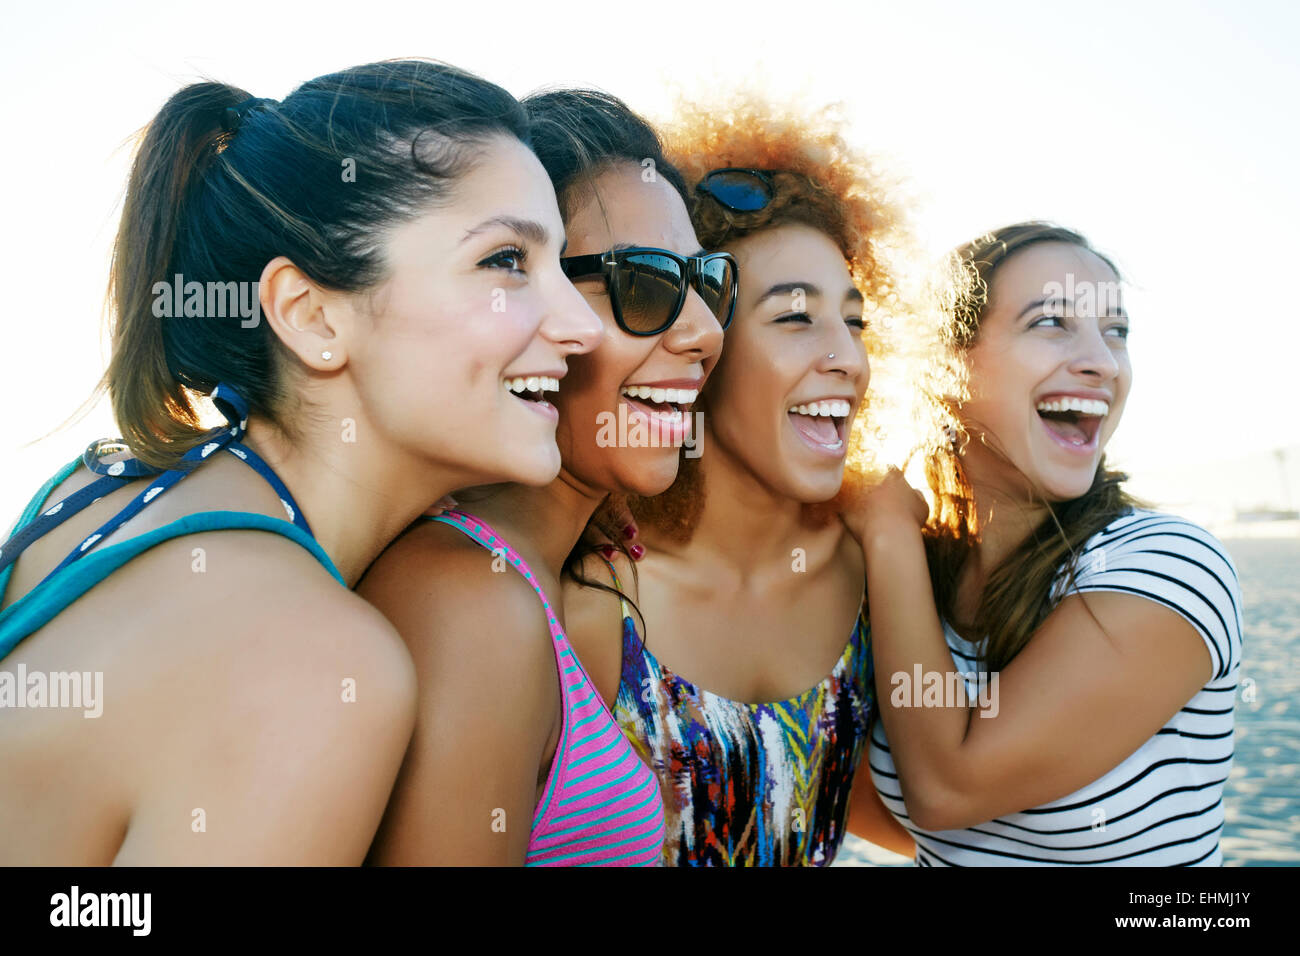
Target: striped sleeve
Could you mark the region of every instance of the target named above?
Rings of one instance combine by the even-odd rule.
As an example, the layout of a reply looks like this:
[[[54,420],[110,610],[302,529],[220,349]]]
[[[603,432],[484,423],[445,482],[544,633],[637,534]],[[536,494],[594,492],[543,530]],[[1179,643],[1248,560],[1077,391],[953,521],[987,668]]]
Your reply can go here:
[[[1242,639],[1241,594],[1236,569],[1220,542],[1205,529],[1182,518],[1141,510],[1116,521],[1088,541],[1076,560],[1073,587],[1066,589],[1064,580],[1058,593],[1105,591],[1127,593],[1151,599],[1177,612],[1195,626],[1208,647],[1214,667],[1214,680],[1222,679],[1240,664]]]

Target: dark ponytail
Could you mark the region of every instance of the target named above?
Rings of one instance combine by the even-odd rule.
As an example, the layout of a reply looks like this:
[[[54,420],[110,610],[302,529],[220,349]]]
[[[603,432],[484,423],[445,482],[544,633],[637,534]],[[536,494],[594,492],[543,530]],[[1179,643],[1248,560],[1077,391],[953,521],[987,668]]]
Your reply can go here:
[[[223,143],[222,115],[248,96],[244,91],[217,83],[200,83],[185,88],[173,96],[143,132],[129,179],[121,219],[113,246],[108,305],[115,318],[112,356],[105,378],[122,435],[135,454],[151,464],[161,465],[183,453],[201,435],[198,413],[189,394],[168,368],[162,321],[153,315],[154,283],[170,274],[177,231],[186,198]]]
[[[261,101],[235,124],[233,110],[251,97],[245,90],[213,82],[193,84],[174,94],[140,136],[113,251],[109,292],[113,353],[104,379],[123,438],[138,457],[155,466],[169,467],[203,436],[196,398],[224,380],[248,398],[252,410],[293,435],[288,353],[265,323],[227,307],[244,283],[256,283],[269,260],[284,255],[322,288],[361,293],[386,279],[383,236],[395,225],[413,219],[447,197],[456,180],[470,170],[485,140],[503,134],[528,142],[527,122],[520,104],[502,88],[453,67],[425,60],[398,60],[367,64],[306,82],[280,103]],[[169,289],[195,282],[208,290],[203,306],[176,315]]]

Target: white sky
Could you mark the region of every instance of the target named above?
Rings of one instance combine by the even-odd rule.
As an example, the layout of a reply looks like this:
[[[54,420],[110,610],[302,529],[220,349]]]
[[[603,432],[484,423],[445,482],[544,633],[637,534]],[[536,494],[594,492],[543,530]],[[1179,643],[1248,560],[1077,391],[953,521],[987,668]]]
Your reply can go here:
[[[28,447],[78,408],[103,368],[108,351],[100,335],[102,293],[129,157],[122,144],[179,86],[207,75],[279,99],[307,78],[370,60],[402,56],[432,56],[480,73],[520,95],[547,85],[595,85],[651,115],[664,113],[672,87],[706,99],[710,89],[763,78],[771,89],[846,106],[849,138],[894,160],[922,198],[919,224],[935,252],[1000,224],[1027,218],[1051,218],[1085,233],[1129,274],[1135,386],[1110,457],[1134,473],[1136,487],[1163,502],[1222,507],[1283,501],[1273,448],[1290,447],[1291,497],[1300,493],[1300,428],[1292,412],[1300,317],[1289,282],[1297,272],[1300,138],[1300,6],[1282,2],[1040,4],[1011,2],[690,3],[417,3],[128,2],[103,5],[75,2],[11,7],[0,43],[0,171],[3,218],[0,251],[7,286],[0,343],[0,519],[6,525],[41,481],[95,438],[117,433],[105,403],[79,424]]]

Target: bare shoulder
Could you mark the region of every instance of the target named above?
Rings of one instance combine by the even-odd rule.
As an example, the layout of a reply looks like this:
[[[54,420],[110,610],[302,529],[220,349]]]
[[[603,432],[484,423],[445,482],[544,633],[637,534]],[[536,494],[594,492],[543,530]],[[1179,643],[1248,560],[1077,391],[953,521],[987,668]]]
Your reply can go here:
[[[168,612],[154,622],[153,633],[174,633],[177,621],[182,621],[187,640],[170,642],[181,649],[173,657],[159,640],[149,649],[155,660],[173,666],[183,666],[186,655],[210,664],[216,656],[223,666],[195,667],[207,692],[193,687],[191,701],[223,707],[218,690],[239,696],[267,694],[263,707],[304,707],[314,700],[330,706],[350,693],[365,694],[365,707],[357,708],[378,723],[409,724],[415,699],[414,672],[410,656],[393,626],[377,610],[330,575],[308,551],[287,538],[253,529],[191,534],[156,547],[127,566],[135,579],[145,578],[164,595],[160,602]],[[183,595],[183,602],[173,603],[171,595]]]
[[[634,603],[637,599],[636,574],[631,560],[619,551],[608,562],[598,554],[587,554],[577,563],[573,574],[565,578],[563,596],[568,634],[580,651],[594,642],[604,643],[603,635],[610,633],[617,634],[621,631],[622,607],[618,591]],[[615,570],[611,574],[611,562]]]
[[[423,521],[407,530],[375,561],[357,587],[357,593],[374,606],[391,622],[412,654],[423,683],[426,673],[441,684],[449,674],[471,672],[486,674],[495,672],[516,685],[536,681],[545,688],[554,684],[554,656],[547,613],[535,591],[499,550],[492,552],[441,522]]]
[[[613,588],[616,582],[609,565],[599,554],[585,555],[575,571],[583,579],[565,578],[564,593],[567,633],[575,651],[606,703],[612,705],[617,695],[622,673],[623,633],[623,613],[619,596],[604,588]],[[620,590],[632,600],[636,601],[636,579],[632,561],[619,551],[612,559]]]
[[[583,555],[577,563],[575,569],[581,580],[571,578],[565,579],[566,593],[571,593],[576,597],[585,594],[592,598],[600,598],[617,603],[618,597],[598,585],[617,590],[630,599],[636,600],[638,579],[635,563],[626,553],[615,549],[612,557],[608,560],[598,553],[590,552]]]

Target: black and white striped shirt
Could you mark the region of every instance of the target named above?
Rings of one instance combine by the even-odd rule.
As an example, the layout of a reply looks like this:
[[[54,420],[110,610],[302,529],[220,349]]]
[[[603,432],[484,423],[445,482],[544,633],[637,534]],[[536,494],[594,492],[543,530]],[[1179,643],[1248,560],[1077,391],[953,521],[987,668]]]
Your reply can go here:
[[[883,728],[877,720],[870,745],[869,759],[873,782],[884,804],[916,838],[918,865],[1222,865],[1219,838],[1224,819],[1222,796],[1233,758],[1233,714],[1242,650],[1241,594],[1235,568],[1219,542],[1205,530],[1181,518],[1138,509],[1112,523],[1085,543],[1076,565],[1076,590],[1122,592],[1149,598],[1181,614],[1195,626],[1209,649],[1214,669],[1213,678],[1152,737],[1114,769],[1079,790],[1050,803],[961,830],[934,832],[920,830],[909,821]],[[978,648],[944,627],[957,672],[976,672]],[[1058,599],[1067,592],[1067,576],[1060,574],[1052,592]],[[974,695],[977,685],[967,680],[968,695]]]

